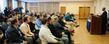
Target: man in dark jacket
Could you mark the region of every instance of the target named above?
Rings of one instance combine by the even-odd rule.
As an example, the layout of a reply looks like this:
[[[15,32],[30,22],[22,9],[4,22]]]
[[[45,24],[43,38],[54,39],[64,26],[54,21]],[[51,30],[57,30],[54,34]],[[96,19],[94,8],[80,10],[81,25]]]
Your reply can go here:
[[[21,33],[19,29],[18,28],[18,20],[14,18],[12,19],[11,20],[11,24],[6,31],[6,35],[7,43],[10,44],[21,44],[23,42],[23,38]]]
[[[57,16],[56,18],[52,18],[49,23],[48,27],[53,35],[59,38],[62,38],[62,41],[64,41],[64,44],[69,44],[70,41],[69,40],[68,36],[65,34],[61,34],[64,32],[65,32],[66,27],[62,26],[58,21],[58,20]],[[54,20],[53,21],[53,19],[54,19]],[[64,35],[65,35],[65,36],[64,37]]]
[[[58,31],[59,30],[55,28],[51,21],[51,17],[50,19],[49,17],[48,22],[49,20],[48,27],[53,35],[58,38],[61,38],[62,37],[62,33]]]
[[[105,9],[107,8],[103,8],[102,10],[103,12],[101,16],[102,20],[102,34],[105,34],[106,32],[107,26],[106,28],[107,20],[107,13]]]

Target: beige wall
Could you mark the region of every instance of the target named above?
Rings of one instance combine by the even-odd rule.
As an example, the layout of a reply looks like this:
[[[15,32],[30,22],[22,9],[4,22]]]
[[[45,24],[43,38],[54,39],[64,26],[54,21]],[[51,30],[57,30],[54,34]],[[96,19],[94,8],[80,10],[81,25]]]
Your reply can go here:
[[[85,2],[81,1],[83,2],[79,1],[81,2],[76,1],[78,2],[60,2],[60,3],[59,7],[64,6],[66,7],[66,11],[74,14],[79,14],[79,7],[90,7],[91,9],[90,8],[90,13],[94,13],[94,2],[86,2],[88,1]]]
[[[96,0],[95,2],[94,0],[95,12],[96,15],[101,15],[102,13],[102,8],[104,8],[105,6],[106,10],[109,10],[109,0]]]
[[[72,1],[94,1],[92,0],[23,0],[21,1],[33,2],[61,2]]]
[[[37,3],[28,3],[28,9],[32,12],[51,12],[49,13],[54,12],[59,12],[59,3],[57,2],[41,2]]]
[[[83,2],[79,1],[75,1],[77,2],[53,2],[55,3],[51,2],[46,2],[34,3],[35,4],[31,3],[33,4],[29,3],[28,6],[29,10],[32,12],[44,12],[42,11],[47,12],[56,12],[60,11],[60,7],[63,6],[67,7],[66,8],[66,11],[71,13],[78,14],[79,14],[79,7],[90,7],[91,8],[91,12],[89,13],[94,13],[94,2],[90,1],[92,2],[86,1],[87,2],[81,1]],[[34,7],[34,5],[35,5],[35,6]]]

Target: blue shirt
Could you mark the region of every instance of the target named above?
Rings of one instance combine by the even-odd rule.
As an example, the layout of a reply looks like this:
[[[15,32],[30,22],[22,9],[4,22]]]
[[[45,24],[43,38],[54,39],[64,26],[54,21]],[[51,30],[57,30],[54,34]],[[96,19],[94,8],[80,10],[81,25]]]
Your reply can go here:
[[[64,17],[65,20],[69,20],[70,19],[70,15],[67,15],[67,13]]]
[[[40,19],[36,19],[35,23],[35,27],[38,31],[41,27],[42,23]]]

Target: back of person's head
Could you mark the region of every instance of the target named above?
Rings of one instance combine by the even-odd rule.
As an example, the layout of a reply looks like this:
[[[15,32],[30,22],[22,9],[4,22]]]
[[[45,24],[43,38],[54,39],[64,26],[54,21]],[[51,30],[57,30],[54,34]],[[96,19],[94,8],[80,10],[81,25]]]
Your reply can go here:
[[[37,15],[36,11],[34,15]]]
[[[50,16],[48,19],[47,17],[47,21],[51,21],[52,20]]]
[[[102,7],[102,11],[105,11],[106,10],[105,6],[103,9]]]
[[[19,22],[20,21],[23,20],[23,19],[22,15],[21,17],[18,17]]]
[[[9,7],[5,7],[5,10],[9,9],[7,8]]]
[[[27,9],[24,11],[27,13],[30,11]]]
[[[71,13],[67,12],[68,15]]]
[[[69,14],[73,17],[76,15],[73,14]]]
[[[37,17],[37,14],[35,12],[34,16]]]
[[[40,18],[40,15],[37,15],[37,18]]]
[[[52,13],[51,16],[56,14]]]
[[[43,18],[47,18],[47,14],[45,14],[44,13]]]
[[[59,20],[58,17],[59,16],[52,16],[51,18],[53,22],[57,22]]]
[[[58,16],[59,20],[62,20],[63,18],[63,16]]]
[[[11,25],[13,25],[17,23],[18,21],[16,17],[13,17],[10,22],[11,22]]]
[[[25,23],[27,21],[29,16],[24,16],[23,20],[24,20]]]
[[[31,13],[30,16],[33,16],[33,13]]]
[[[48,16],[47,20],[48,24],[52,24],[53,22],[50,16],[49,18]]]
[[[24,21],[25,22],[29,23],[30,21],[30,16],[26,15],[26,17],[25,15],[23,19]]]
[[[41,19],[42,24],[45,25],[47,23],[47,19],[45,18],[46,19]]]

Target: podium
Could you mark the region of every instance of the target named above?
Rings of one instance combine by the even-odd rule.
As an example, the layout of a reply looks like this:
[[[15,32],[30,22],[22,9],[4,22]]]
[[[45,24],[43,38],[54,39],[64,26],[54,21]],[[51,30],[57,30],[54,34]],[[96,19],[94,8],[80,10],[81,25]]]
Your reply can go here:
[[[94,16],[94,14],[91,18],[91,22],[90,29],[90,33],[93,35],[102,35],[102,20],[100,16]]]

